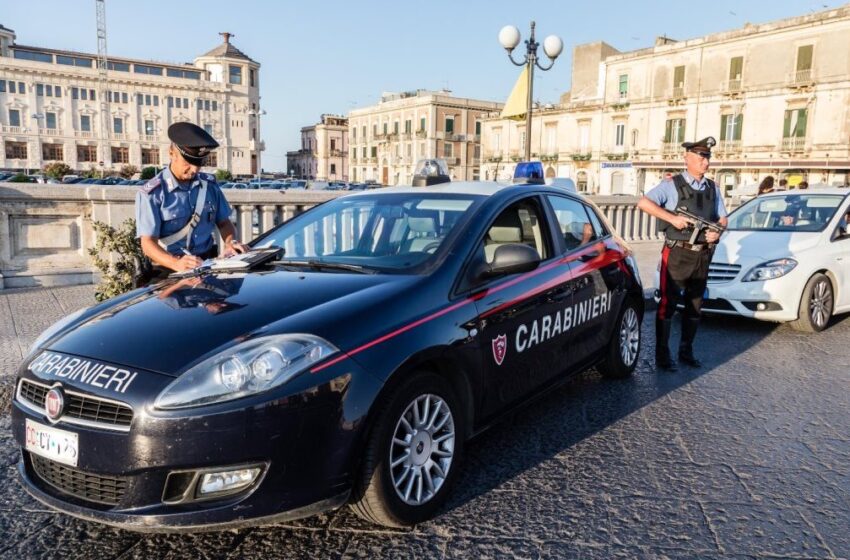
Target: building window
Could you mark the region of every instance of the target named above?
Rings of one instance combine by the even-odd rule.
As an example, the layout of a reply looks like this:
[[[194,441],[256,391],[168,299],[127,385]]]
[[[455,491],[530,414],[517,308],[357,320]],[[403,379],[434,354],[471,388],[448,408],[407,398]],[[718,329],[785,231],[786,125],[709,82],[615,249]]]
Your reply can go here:
[[[363,125],[361,128],[361,136],[364,141],[365,141],[366,137],[366,125]]]
[[[409,120],[405,120],[404,131],[404,132],[408,134],[412,132],[412,121],[408,119]]]
[[[424,132],[426,129],[426,119],[425,117],[421,117],[420,120],[420,126],[419,130]]]
[[[743,119],[743,114],[728,114],[724,115],[721,115],[721,120],[720,141],[737,141],[741,140],[742,125]]]
[[[86,67],[91,68],[93,65],[93,59],[87,58],[78,57],[61,55],[56,55],[56,63],[59,64],[73,66]]]
[[[4,80],[0,80],[0,93],[5,93],[6,91],[6,81]]]
[[[78,162],[82,163],[97,162],[97,146],[79,145],[77,147],[77,158]]]
[[[80,115],[80,130],[84,132],[91,132],[91,115]]]
[[[159,165],[159,149],[153,149],[143,148],[141,151],[141,161],[142,165]]]
[[[376,158],[377,156],[377,147],[373,146],[372,148],[371,146],[371,156],[372,158]]]
[[[36,84],[36,94],[39,98],[40,97],[44,96],[44,88],[43,84],[38,83],[40,84]]]
[[[624,99],[628,97],[628,74],[624,74],[619,76],[619,98]]]
[[[523,131],[520,134],[520,150],[525,150],[526,144],[526,133],[527,132]]]
[[[378,126],[377,124],[373,124],[373,126],[372,133],[373,137],[377,137],[378,132]]]
[[[445,132],[448,134],[452,134],[454,131],[454,117],[446,117],[445,122]]]
[[[16,109],[9,109],[9,122],[10,126],[17,127],[21,126],[20,111]]]
[[[217,161],[217,151],[211,151],[207,157],[205,165],[205,167],[217,167],[218,162]]]
[[[684,141],[685,133],[685,127],[686,123],[685,119],[667,119],[665,127],[664,143],[673,143],[677,144]]]
[[[501,148],[501,133],[499,129],[498,131],[494,131],[493,136],[493,147],[496,152],[498,152]]]
[[[453,157],[453,144],[448,142],[444,144],[444,157],[450,158]]]
[[[475,124],[475,135],[480,137],[481,133],[481,121],[476,121]]]
[[[5,157],[8,159],[27,159],[27,142],[15,142],[7,141],[5,144]]]
[[[47,129],[55,130],[57,127],[57,122],[56,113],[52,112],[47,112],[45,115],[45,125]]]
[[[732,57],[730,60],[730,66],[729,77],[730,81],[736,81],[740,82],[742,75],[743,63],[743,59],[742,55],[737,57]]]
[[[615,125],[615,147],[624,147],[625,124],[624,123],[620,123]]]
[[[387,135],[388,131],[388,123],[386,122],[384,122],[382,126],[382,131],[384,135]]]
[[[336,149],[336,139],[331,139],[330,142],[330,149],[331,151],[335,151]]]
[[[129,163],[129,148],[125,147],[112,147],[111,149],[112,163],[127,164]]]
[[[786,110],[784,119],[783,138],[803,138],[806,136],[807,116],[807,108],[802,108],[800,109]]]
[[[150,66],[146,65],[134,64],[134,73],[163,76],[163,67]]]
[[[684,94],[685,72],[685,66],[678,66],[674,68],[673,90],[674,96],[680,96]]]
[[[393,130],[394,134],[398,134],[399,132],[399,123],[398,121],[394,121],[393,126]]]
[[[123,123],[123,119],[119,117],[113,117],[113,132],[117,134],[123,134],[124,130]]]
[[[186,79],[197,80],[201,80],[201,73],[198,71],[187,70],[171,68],[168,68],[166,72],[168,77],[174,77]]]
[[[170,96],[167,96],[167,107],[169,108],[173,108],[174,104],[174,98]]]
[[[332,164],[334,163],[330,164],[330,174],[333,176],[337,175],[336,174],[336,164]]]
[[[367,156],[367,147],[363,146],[365,147],[362,147],[362,153],[361,157],[364,158],[368,157]]]
[[[242,84],[242,66],[229,65],[229,84],[240,85]]]
[[[255,87],[256,83],[255,70],[253,69],[249,69],[249,73],[250,87]]]
[[[213,134],[213,125],[208,123],[207,123],[203,125],[203,129],[209,134],[212,136]]]
[[[129,63],[107,61],[107,69],[115,71],[128,72],[130,71],[130,67]]]
[[[155,134],[154,129],[154,121],[152,120],[146,120],[145,119],[144,124],[145,135],[149,136],[153,136]]]
[[[64,159],[63,154],[63,144],[42,144],[42,156],[43,160],[52,161],[61,161]]]
[[[14,51],[14,58],[18,59],[35,61],[40,62],[53,63],[53,54],[22,50],[16,48]]]
[[[804,71],[812,69],[813,53],[813,45],[805,45],[798,47],[796,67],[797,72]]]

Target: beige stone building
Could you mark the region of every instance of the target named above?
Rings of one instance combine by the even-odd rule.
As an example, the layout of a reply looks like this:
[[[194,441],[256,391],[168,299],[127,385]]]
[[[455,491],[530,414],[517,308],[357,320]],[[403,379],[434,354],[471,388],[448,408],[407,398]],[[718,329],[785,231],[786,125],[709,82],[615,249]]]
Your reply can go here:
[[[338,180],[348,181],[348,118],[340,116],[323,114],[319,123],[301,128],[301,150],[287,152],[287,167],[289,175],[304,179],[314,179],[327,181]]]
[[[231,33],[222,33],[224,43],[195,59],[193,64],[173,64],[108,56],[106,88],[100,86],[97,55],[17,44],[15,32],[0,25],[0,169],[36,170],[53,161],[63,161],[76,170],[103,169],[108,173],[128,163],[139,167],[164,165],[168,160],[167,126],[178,121],[191,121],[207,129],[220,143],[206,170],[228,169],[235,175],[254,175],[261,165],[260,154],[263,148],[259,126],[259,64],[230,43]],[[101,119],[104,110],[107,115],[106,138],[101,134]]]
[[[755,185],[766,175],[787,179],[792,186],[800,181],[846,185],[850,172],[850,14],[850,6],[681,41],[660,37],[651,48],[622,53],[602,41],[575,47],[571,91],[563,95],[558,106],[542,107],[534,115],[531,134],[532,152],[545,163],[546,175],[572,177],[583,191],[602,194],[645,192],[668,174],[682,169],[681,142],[713,135],[718,141],[712,162],[712,173],[728,194],[738,187]],[[525,142],[525,124],[492,117],[483,124],[484,177],[509,176]]]
[[[445,159],[451,176],[456,180],[478,180],[480,175],[480,149],[481,119],[485,114],[501,109],[501,103],[454,97],[447,91],[416,90],[402,93],[384,94],[377,105],[354,110],[349,113],[349,129],[350,155],[348,176],[351,181],[373,180],[386,185],[410,184],[416,161],[421,158],[436,157]]]

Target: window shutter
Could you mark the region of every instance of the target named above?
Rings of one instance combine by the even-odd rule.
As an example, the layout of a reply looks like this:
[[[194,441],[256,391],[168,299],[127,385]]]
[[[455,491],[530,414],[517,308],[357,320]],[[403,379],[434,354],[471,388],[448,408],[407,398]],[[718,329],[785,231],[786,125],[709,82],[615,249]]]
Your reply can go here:
[[[797,64],[796,68],[798,71],[805,70],[810,70],[812,67],[813,49],[813,45],[805,45],[798,48]]]
[[[726,136],[726,132],[727,128],[729,115],[721,115],[721,124],[720,137],[720,141],[724,141],[727,140]]]

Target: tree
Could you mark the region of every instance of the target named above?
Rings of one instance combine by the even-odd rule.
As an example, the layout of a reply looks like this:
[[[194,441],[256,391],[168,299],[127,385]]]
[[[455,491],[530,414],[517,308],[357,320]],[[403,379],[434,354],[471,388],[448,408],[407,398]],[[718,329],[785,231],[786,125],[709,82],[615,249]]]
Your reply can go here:
[[[60,179],[66,175],[71,173],[72,169],[68,165],[63,162],[54,162],[45,166],[43,171],[46,176],[56,179]]]
[[[98,171],[94,169],[88,169],[90,170],[85,170],[80,173],[81,176],[87,179],[90,178],[96,178],[100,175]]]
[[[140,244],[136,238],[136,224],[134,219],[128,218],[117,228],[103,222],[96,221],[92,223],[96,238],[94,247],[87,250],[95,266],[101,273],[101,281],[96,290],[94,298],[98,301],[102,301],[121,294],[133,289],[133,280],[140,262],[143,257]],[[117,257],[113,260],[110,258],[113,254]]]
[[[133,165],[123,165],[119,173],[120,176],[126,179],[130,179],[137,173],[139,173],[139,169]]]
[[[156,176],[157,172],[157,168],[153,166],[146,166],[141,171],[140,179],[147,180],[151,179]]]
[[[233,177],[230,171],[222,169],[217,169],[215,173],[216,180],[219,182],[224,182],[231,181]]]

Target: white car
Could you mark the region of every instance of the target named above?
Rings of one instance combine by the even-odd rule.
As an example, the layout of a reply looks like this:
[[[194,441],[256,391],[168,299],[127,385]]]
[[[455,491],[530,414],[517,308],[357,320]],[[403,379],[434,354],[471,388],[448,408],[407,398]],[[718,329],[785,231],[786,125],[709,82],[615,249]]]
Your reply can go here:
[[[846,188],[823,188],[816,191],[785,191],[763,195],[748,202],[730,214],[728,227],[717,245],[709,270],[707,294],[702,308],[705,312],[743,316],[767,321],[788,322],[795,329],[810,332],[823,331],[833,314],[850,311],[850,230],[848,226],[850,193]]]

